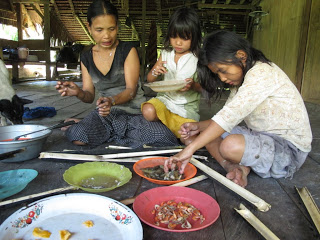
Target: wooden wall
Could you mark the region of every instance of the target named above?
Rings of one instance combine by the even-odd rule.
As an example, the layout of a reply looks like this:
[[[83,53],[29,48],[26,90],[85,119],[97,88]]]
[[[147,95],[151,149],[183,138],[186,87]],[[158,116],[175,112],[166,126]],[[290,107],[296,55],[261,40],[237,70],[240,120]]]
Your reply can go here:
[[[320,103],[320,84],[316,84],[320,75],[319,69],[318,74],[314,74],[312,68],[317,68],[320,63],[319,58],[320,54],[319,43],[316,39],[320,39],[319,22],[319,0],[263,0],[260,5],[263,11],[269,12],[269,15],[263,17],[261,23],[261,30],[254,30],[253,37],[253,46],[261,51],[272,61],[283,69],[302,94],[305,101]],[[315,97],[310,98],[310,92]],[[317,22],[316,27],[314,22]]]
[[[310,19],[308,31],[308,37],[307,42],[306,55],[304,65],[303,77],[302,86],[302,95],[306,101],[316,103],[320,103],[320,0],[312,0],[310,15]]]

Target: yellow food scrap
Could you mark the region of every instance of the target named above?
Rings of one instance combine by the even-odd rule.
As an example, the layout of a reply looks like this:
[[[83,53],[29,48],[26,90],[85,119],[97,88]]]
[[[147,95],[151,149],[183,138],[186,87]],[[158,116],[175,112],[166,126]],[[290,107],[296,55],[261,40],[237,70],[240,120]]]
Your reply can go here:
[[[94,223],[92,222],[94,221],[88,220],[82,223],[84,224],[84,225],[89,228],[89,227],[93,227]]]
[[[50,232],[46,230],[41,230],[43,229],[36,227],[38,228],[34,228],[33,232],[33,236],[38,237],[44,238],[48,238],[52,235],[51,234]]]
[[[59,231],[60,235],[60,239],[63,240],[68,240],[71,236],[72,235],[69,231],[65,230],[61,230]]]

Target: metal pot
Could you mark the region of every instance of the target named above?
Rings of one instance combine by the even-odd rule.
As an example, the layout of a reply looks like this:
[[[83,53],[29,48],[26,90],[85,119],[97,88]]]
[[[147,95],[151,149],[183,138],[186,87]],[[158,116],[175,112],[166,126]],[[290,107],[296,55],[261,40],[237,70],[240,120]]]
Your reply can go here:
[[[29,160],[33,159],[38,157],[47,138],[52,132],[47,126],[39,125],[33,125],[24,124],[20,125],[16,125],[4,126],[0,127],[0,156],[6,156],[1,162],[17,162]],[[2,141],[8,139],[12,139],[17,136],[20,135],[40,130],[42,129],[47,129],[40,132],[34,133],[26,136],[26,138],[30,138],[30,139],[14,141]]]

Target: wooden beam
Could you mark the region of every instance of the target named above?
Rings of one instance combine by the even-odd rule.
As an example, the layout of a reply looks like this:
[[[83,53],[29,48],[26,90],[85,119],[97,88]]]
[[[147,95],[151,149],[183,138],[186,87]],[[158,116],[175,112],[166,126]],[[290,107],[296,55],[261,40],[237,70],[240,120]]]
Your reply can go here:
[[[42,19],[43,20],[44,20],[44,16],[40,10],[39,12],[39,10],[34,4],[30,4],[31,6],[38,14]]]
[[[217,8],[215,9],[247,9],[252,10],[253,8],[253,6],[247,5],[234,5],[218,4],[205,4],[199,3],[197,4],[199,9],[208,8],[213,9]]]
[[[35,3],[40,3],[42,4],[49,3],[49,0],[12,0],[13,3],[28,3],[26,4]]]
[[[13,2],[12,0],[9,0],[9,2],[12,12],[16,13],[16,11],[14,7]]]
[[[146,1],[148,0],[142,0],[142,29],[141,44],[142,58],[141,67],[142,71],[140,73],[141,79],[139,80],[143,83],[144,82],[145,74],[146,56],[146,50],[145,46],[146,38]]]
[[[50,63],[51,59],[50,58],[50,13],[49,2],[48,2],[44,4],[44,40],[45,50],[46,56],[45,54],[46,68],[46,80],[49,81],[51,80],[51,76]]]

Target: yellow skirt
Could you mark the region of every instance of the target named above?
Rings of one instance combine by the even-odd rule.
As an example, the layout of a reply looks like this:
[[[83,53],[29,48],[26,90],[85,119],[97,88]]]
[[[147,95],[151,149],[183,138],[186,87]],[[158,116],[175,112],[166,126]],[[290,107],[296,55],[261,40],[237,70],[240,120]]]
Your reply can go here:
[[[156,111],[156,113],[161,122],[165,125],[174,133],[177,138],[181,137],[179,133],[178,132],[180,129],[180,127],[183,123],[188,122],[196,122],[195,120],[191,119],[184,118],[174,113],[173,113],[167,109],[164,103],[163,103],[159,100],[155,98],[151,98],[148,102],[142,103],[141,108],[142,110],[142,108],[145,103],[149,103],[153,105]]]

